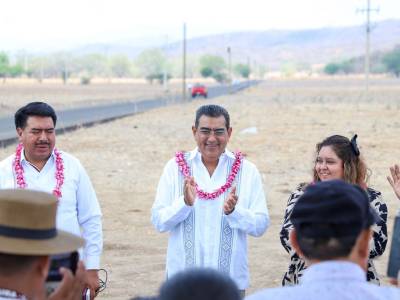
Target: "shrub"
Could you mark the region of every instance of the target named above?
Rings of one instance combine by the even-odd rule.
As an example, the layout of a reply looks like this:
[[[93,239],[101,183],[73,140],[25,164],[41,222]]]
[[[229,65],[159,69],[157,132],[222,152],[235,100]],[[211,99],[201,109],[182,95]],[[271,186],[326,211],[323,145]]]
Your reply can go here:
[[[82,76],[80,79],[80,83],[83,85],[89,85],[91,82],[91,78],[88,76]]]

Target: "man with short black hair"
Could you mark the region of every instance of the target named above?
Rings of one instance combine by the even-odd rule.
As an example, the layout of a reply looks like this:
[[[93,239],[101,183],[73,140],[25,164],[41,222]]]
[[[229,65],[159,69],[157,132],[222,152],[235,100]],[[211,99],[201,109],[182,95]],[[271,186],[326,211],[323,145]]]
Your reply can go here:
[[[161,286],[158,298],[160,300],[239,300],[241,299],[239,291],[234,281],[229,276],[220,273],[213,269],[205,268],[193,268],[178,273],[168,280]]]
[[[55,197],[47,193],[32,191],[11,189],[13,190],[0,190],[0,300],[11,299],[46,299],[46,292],[45,281],[49,271],[50,255],[66,253],[76,250],[84,244],[84,240],[77,236],[56,229],[56,219],[57,201]],[[61,268],[60,272],[63,278],[58,287],[48,298],[55,300],[81,299],[85,283],[85,270],[82,262],[79,262],[75,275],[69,269]]]
[[[83,237],[86,243],[81,254],[87,268],[87,284],[91,291],[91,298],[93,299],[99,286],[98,270],[100,266],[100,258],[103,244],[102,235],[101,210],[93,187],[88,175],[78,159],[67,153],[56,148],[56,137],[55,130],[57,119],[54,109],[49,105],[43,102],[32,102],[20,108],[15,114],[15,125],[20,144],[18,145],[14,154],[0,162],[0,189],[7,189],[11,188],[39,190],[53,194],[58,198],[57,227],[64,230]]]
[[[247,235],[260,236],[264,233],[269,224],[269,217],[261,177],[255,165],[250,162],[239,152],[234,153],[227,150],[226,147],[232,133],[229,115],[225,108],[217,105],[204,105],[197,110],[192,132],[198,147],[191,152],[177,152],[175,157],[168,162],[160,179],[155,200],[152,209],[152,221],[155,228],[161,232],[169,231],[169,238],[166,269],[168,278],[178,272],[191,267],[210,267],[230,276],[236,283],[242,294],[249,285],[249,273],[247,261]]]
[[[248,297],[249,300],[281,300],[285,299],[300,300],[311,300],[315,299],[334,300],[338,299],[349,300],[389,300],[400,299],[400,289],[392,287],[382,287],[366,282],[367,261],[369,256],[369,244],[372,232],[370,226],[380,222],[380,218],[370,206],[366,192],[356,185],[352,185],[340,180],[331,180],[316,183],[308,186],[303,194],[299,199],[294,208],[290,219],[295,228],[290,232],[291,243],[298,254],[305,259],[309,266],[303,276],[300,285],[270,289],[266,289]]]

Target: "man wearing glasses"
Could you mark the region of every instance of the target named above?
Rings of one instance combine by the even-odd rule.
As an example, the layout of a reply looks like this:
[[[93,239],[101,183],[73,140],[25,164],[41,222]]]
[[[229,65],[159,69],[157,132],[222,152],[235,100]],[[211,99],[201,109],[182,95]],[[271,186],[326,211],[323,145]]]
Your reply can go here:
[[[243,158],[240,152],[233,153],[227,150],[226,146],[232,133],[229,115],[225,108],[215,105],[200,106],[196,113],[195,123],[192,127],[193,135],[198,147],[191,152],[177,152],[175,157],[168,162],[160,179],[155,200],[152,209],[152,223],[159,232],[170,232],[168,247],[166,269],[168,278],[185,268],[196,267],[210,267],[228,275],[235,281],[243,296],[245,290],[249,285],[249,274],[247,262],[247,234],[254,236],[262,236],[269,224],[269,219],[263,187],[260,175],[255,165]]]

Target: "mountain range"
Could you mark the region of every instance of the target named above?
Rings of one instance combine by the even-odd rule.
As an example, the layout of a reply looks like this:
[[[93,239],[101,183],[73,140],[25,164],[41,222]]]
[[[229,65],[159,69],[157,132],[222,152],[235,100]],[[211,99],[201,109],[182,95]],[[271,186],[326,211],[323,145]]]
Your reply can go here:
[[[232,63],[252,63],[266,66],[269,70],[280,69],[284,64],[319,65],[334,61],[339,61],[353,57],[364,55],[366,46],[366,25],[355,26],[324,28],[301,30],[277,30],[234,32],[193,38],[187,40],[187,57],[198,57],[205,54],[219,55],[227,59],[228,55],[227,49],[230,47]],[[90,53],[115,54],[124,54],[134,59],[141,51],[150,48],[159,47],[162,41],[155,41],[144,43],[134,39],[130,41],[118,42],[110,44],[92,44],[72,50],[72,53],[81,55]],[[381,51],[387,51],[400,44],[400,18],[378,22],[371,25],[370,48],[371,53]],[[169,59],[182,57],[182,41],[177,41],[169,44],[161,48]]]

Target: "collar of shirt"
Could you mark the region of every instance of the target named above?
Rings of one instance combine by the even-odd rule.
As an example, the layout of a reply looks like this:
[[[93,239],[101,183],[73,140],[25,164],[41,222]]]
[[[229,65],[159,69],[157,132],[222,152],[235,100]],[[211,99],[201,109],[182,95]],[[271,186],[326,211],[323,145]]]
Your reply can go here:
[[[314,284],[318,281],[327,281],[332,280],[339,281],[337,280],[346,281],[353,281],[366,282],[366,275],[360,266],[352,262],[348,261],[339,261],[327,261],[314,264],[307,268],[302,278],[301,279],[301,283],[306,285],[309,284]]]
[[[198,155],[199,159],[201,157],[201,153],[198,148],[197,146],[194,150],[190,151],[190,153],[188,159],[189,160],[191,160],[197,157]],[[221,154],[220,158],[222,158],[226,156],[230,158],[234,159],[235,157],[234,153],[233,153],[227,149],[225,149],[225,151]]]
[[[22,151],[21,154],[21,165],[25,160],[25,162],[30,164],[32,165],[25,157],[24,151]],[[54,161],[54,156],[55,156],[54,152],[54,148],[53,150],[48,160],[47,159],[45,166],[50,159],[51,157]]]

